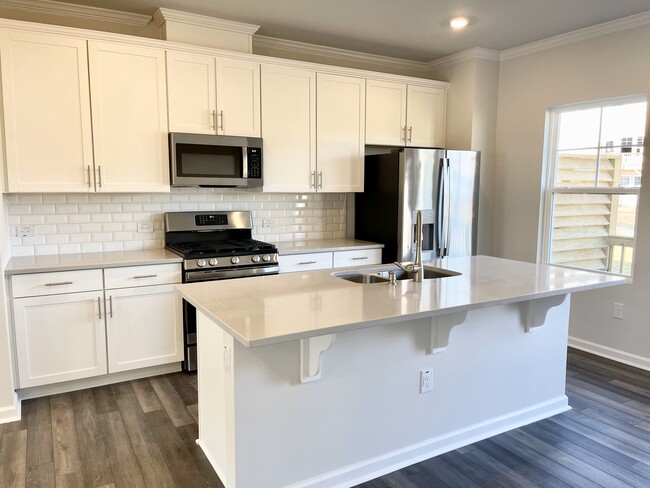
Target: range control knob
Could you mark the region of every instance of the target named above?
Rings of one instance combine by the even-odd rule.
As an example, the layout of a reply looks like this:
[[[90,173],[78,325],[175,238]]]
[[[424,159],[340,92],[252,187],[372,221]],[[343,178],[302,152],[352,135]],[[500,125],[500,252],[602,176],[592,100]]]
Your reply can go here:
[[[255,255],[251,257],[252,262],[257,263],[260,261],[260,257],[257,255]]]
[[[231,258],[231,263],[234,264],[238,264],[240,261],[239,257],[235,256]]]
[[[204,267],[206,265],[206,261],[203,259],[199,259],[196,264],[197,264],[198,267]]]
[[[265,254],[266,255],[263,255],[262,259],[264,260],[262,261],[269,262],[271,260],[271,256],[267,254]]]
[[[216,266],[218,264],[218,260],[215,258],[210,258],[212,259],[208,259],[210,260],[208,261],[211,266]]]

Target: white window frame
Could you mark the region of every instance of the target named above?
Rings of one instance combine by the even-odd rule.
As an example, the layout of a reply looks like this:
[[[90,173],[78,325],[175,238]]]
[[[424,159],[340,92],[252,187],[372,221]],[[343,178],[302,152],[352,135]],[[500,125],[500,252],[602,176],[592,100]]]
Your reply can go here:
[[[634,264],[637,253],[636,242],[639,213],[638,199],[640,192],[640,187],[631,188],[615,187],[573,187],[555,188],[554,184],[556,172],[559,118],[560,112],[579,110],[584,110],[635,103],[648,103],[647,95],[634,95],[630,96],[555,106],[548,109],[546,113],[546,127],[544,141],[542,195],[540,209],[541,222],[539,236],[537,261],[538,263],[580,270],[585,270],[583,268],[555,263],[551,263],[551,247],[553,212],[553,194],[599,194],[622,195],[629,194],[637,196],[637,210],[635,218],[635,231],[631,275],[620,275],[627,278],[630,283],[634,272]],[[598,273],[619,275],[612,272],[589,270]],[[607,146],[599,146],[599,158],[601,150],[607,151]],[[650,118],[646,115],[646,131],[650,122]]]

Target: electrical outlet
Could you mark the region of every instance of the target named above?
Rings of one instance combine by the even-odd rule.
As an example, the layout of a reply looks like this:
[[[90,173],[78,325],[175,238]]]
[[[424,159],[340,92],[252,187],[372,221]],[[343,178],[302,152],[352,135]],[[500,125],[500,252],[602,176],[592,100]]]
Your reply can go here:
[[[432,392],[432,370],[430,369],[420,371],[420,393]]]
[[[153,231],[153,223],[149,222],[139,222],[137,225],[137,232],[140,233],[152,233]]]
[[[31,237],[35,235],[35,230],[34,226],[18,226],[16,230],[16,236],[19,237]]]
[[[262,228],[271,228],[272,226],[272,219],[268,218],[264,218],[266,219],[262,219]]]
[[[616,319],[623,320],[624,316],[624,304],[620,303],[614,303],[613,317]]]

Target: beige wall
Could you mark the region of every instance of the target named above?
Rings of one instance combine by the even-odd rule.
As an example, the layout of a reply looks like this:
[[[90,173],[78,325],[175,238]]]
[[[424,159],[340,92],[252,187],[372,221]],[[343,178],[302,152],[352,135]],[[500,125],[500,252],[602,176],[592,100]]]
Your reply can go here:
[[[494,192],[493,176],[494,170],[495,140],[499,70],[499,62],[482,59],[470,59],[440,67],[432,71],[432,78],[450,82],[447,100],[445,147],[450,149],[481,150],[481,167],[479,208],[478,253],[490,255],[492,242],[492,220]]]
[[[537,256],[540,217],[541,185],[543,178],[543,152],[546,111],[550,106],[629,95],[650,93],[650,25],[635,28],[566,45],[501,62],[499,82],[496,148],[494,217],[492,251],[497,256],[534,262]],[[573,301],[570,332],[574,345],[650,368],[650,303],[647,298],[650,291],[650,184],[645,184],[641,191],[634,283],[605,290],[575,294]],[[613,302],[625,303],[625,320],[612,319]],[[646,183],[650,165],[646,160]]]

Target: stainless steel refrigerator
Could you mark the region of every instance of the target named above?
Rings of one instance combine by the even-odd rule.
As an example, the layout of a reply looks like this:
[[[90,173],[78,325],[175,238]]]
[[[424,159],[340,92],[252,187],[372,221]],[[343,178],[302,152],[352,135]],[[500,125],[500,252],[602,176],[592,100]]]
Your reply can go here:
[[[382,262],[387,263],[398,261],[413,261],[415,252],[415,217],[418,210],[423,210],[423,259],[432,259],[449,256],[464,256],[476,254],[480,156],[480,152],[436,149],[402,148],[386,154],[366,156],[364,192],[355,194],[355,238],[384,243]]]

